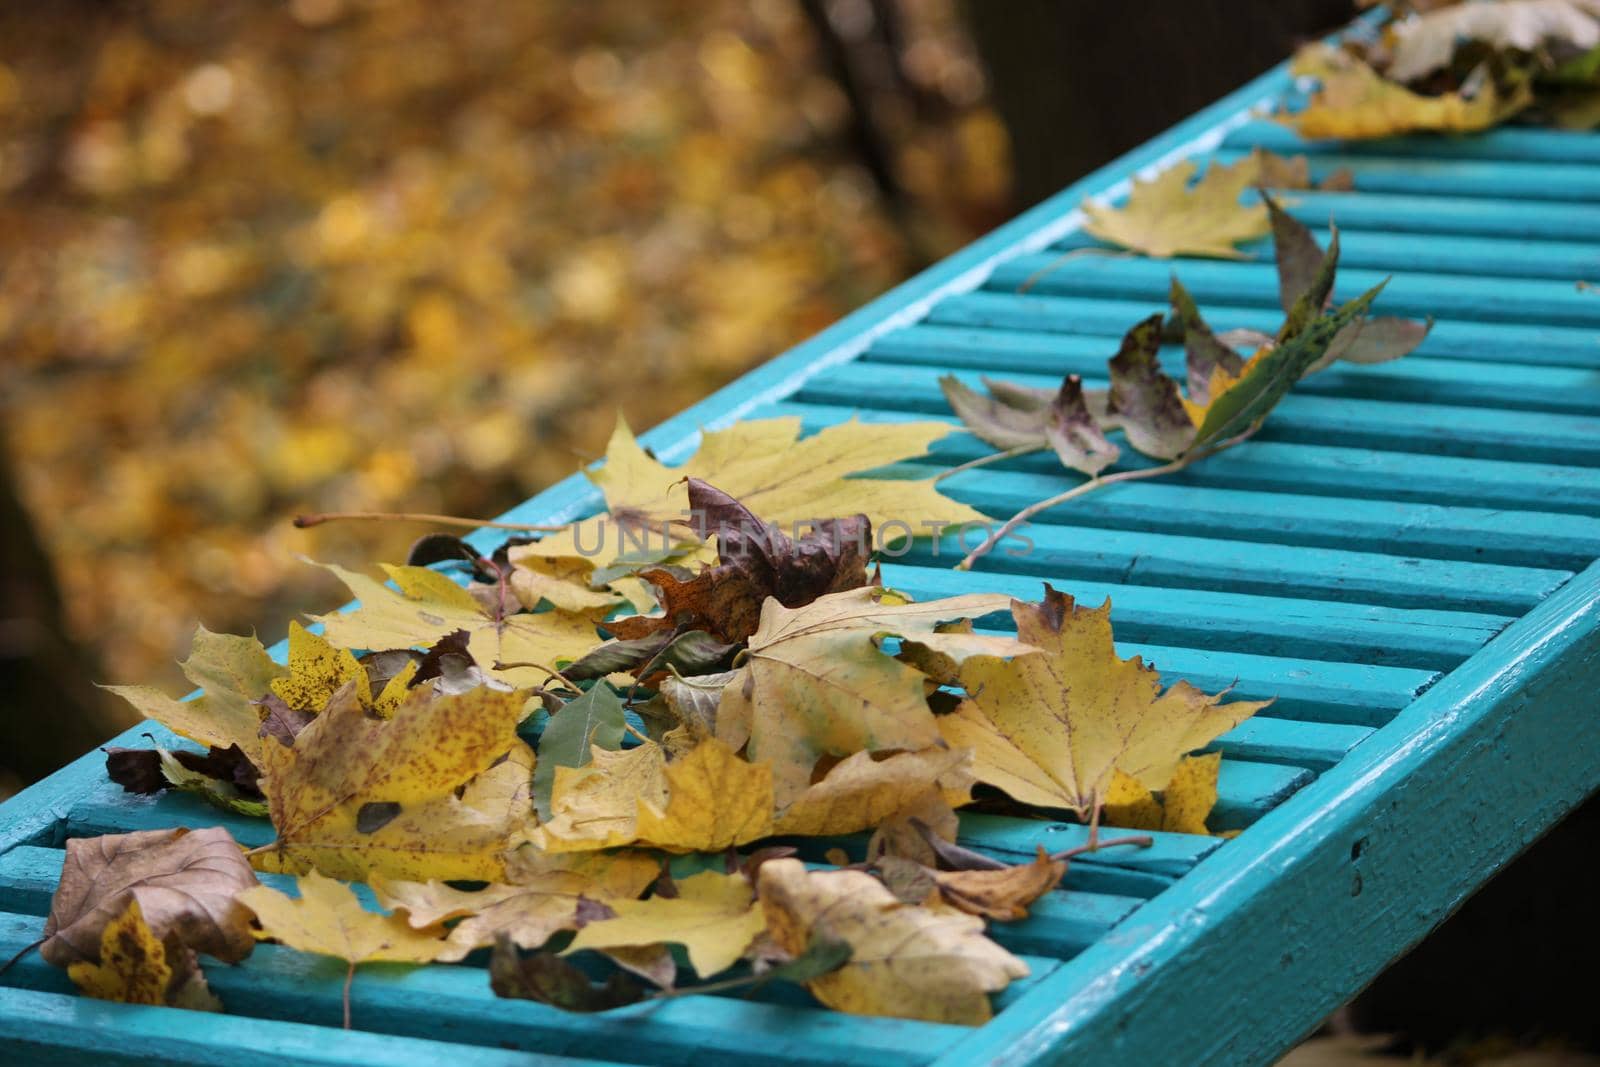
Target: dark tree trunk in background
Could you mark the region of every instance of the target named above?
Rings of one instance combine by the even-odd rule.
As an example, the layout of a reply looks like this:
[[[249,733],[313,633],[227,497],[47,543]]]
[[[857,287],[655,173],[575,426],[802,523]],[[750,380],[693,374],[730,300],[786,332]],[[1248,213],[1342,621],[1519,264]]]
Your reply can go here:
[[[1012,136],[1014,159],[1014,207],[1019,210],[1035,203],[1212,102],[1288,56],[1298,44],[1342,25],[1355,14],[1351,0],[1046,0],[965,0],[963,8],[991,80],[993,100]]]
[[[98,674],[85,654],[69,640],[51,565],[20,502],[8,457],[0,450],[0,589],[0,769],[25,783],[43,776],[106,740],[116,730],[104,695],[91,682]]]

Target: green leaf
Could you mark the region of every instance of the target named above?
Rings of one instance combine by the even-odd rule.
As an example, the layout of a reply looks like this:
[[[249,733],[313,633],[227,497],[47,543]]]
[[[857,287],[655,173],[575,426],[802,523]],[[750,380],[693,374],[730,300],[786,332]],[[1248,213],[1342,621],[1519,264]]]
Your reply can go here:
[[[1252,360],[1239,383],[1215,399],[1208,410],[1190,448],[1200,448],[1238,435],[1266,416],[1308,370],[1321,359],[1329,345],[1342,329],[1366,314],[1371,304],[1386,283],[1380,283],[1358,298],[1345,304],[1334,313],[1316,318],[1296,335]]]
[[[533,801],[542,821],[551,819],[551,798],[557,766],[582,767],[589,763],[593,744],[610,751],[620,748],[625,723],[624,706],[620,697],[605,681],[597,681],[592,688],[569,702],[551,716],[539,741],[533,780]]]

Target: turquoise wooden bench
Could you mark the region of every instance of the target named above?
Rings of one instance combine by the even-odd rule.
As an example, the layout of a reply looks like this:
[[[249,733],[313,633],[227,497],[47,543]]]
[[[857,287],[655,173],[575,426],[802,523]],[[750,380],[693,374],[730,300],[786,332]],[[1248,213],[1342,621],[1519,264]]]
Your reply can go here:
[[[1347,294],[1392,274],[1379,308],[1439,320],[1422,350],[1396,365],[1332,369],[1297,390],[1253,442],[1166,480],[1115,487],[1042,517],[1028,558],[991,557],[976,576],[915,556],[885,566],[888,582],[924,597],[982,588],[1036,597],[1041,575],[1089,603],[1111,594],[1124,653],[1141,652],[1173,676],[1278,702],[1224,739],[1217,825],[1244,831],[1234,840],[1159,834],[1154,848],[1086,856],[1029,920],[996,932],[1034,971],[999,999],[995,1021],[976,1029],[831,1014],[797,994],[687,997],[655,1007],[579,1017],[492,996],[483,972],[467,966],[362,969],[353,987],[354,1033],[339,1031],[342,966],[264,946],[242,967],[210,967],[212,986],[235,1014],[219,1016],[87,1001],[34,955],[0,978],[0,1060],[10,1063],[199,1064],[827,1064],[1268,1063],[1600,784],[1600,566],[1600,297],[1573,284],[1600,277],[1600,137],[1527,130],[1354,146],[1306,145],[1248,113],[1289,86],[1283,69],[1268,74],[644,436],[668,463],[694,449],[699,428],[787,412],[818,428],[860,412],[866,419],[949,418],[935,381],[942,371],[1051,383],[1067,369],[1095,378],[1126,326],[1163,304],[1170,263],[1083,257],[1062,263],[1022,294],[1017,283],[1082,241],[1076,207],[1084,196],[1118,196],[1130,175],[1186,157],[1231,160],[1256,145],[1312,153],[1313,171],[1350,167],[1358,192],[1297,194],[1294,212],[1315,225],[1334,215],[1344,231]],[[0,960],[37,937],[68,836],[225,820],[242,842],[262,843],[271,831],[177,797],[131,798],[107,781],[97,752],[0,806]],[[1182,261],[1178,269],[1215,324],[1272,328],[1275,286],[1270,262]],[[952,494],[1002,516],[1063,484],[1053,459],[1037,457],[951,480]],[[1082,842],[1083,827],[966,816],[962,843],[1007,858]],[[514,510],[511,521],[567,521],[598,508],[598,494],[574,477]],[[961,433],[942,441],[926,469],[977,457],[981,444]]]

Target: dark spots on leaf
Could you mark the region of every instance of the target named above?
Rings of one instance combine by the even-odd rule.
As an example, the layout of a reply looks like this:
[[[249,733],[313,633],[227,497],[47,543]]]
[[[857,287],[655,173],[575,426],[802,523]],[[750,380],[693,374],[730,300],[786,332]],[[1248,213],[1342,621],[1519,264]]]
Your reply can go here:
[[[358,831],[362,833],[375,833],[391,821],[401,812],[401,805],[393,802],[369,802],[361,806],[357,813],[356,824]]]

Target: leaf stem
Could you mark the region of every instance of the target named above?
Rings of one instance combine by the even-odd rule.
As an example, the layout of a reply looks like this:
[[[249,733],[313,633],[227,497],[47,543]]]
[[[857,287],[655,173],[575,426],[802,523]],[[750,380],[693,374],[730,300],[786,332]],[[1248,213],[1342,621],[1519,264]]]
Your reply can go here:
[[[2,966],[0,966],[0,974],[4,974],[8,970],[31,952],[39,947],[45,942],[46,938],[42,937],[25,946],[16,954]]]
[[[530,532],[557,532],[568,528],[569,523],[560,525],[507,523],[455,516],[427,513],[393,512],[328,512],[303,514],[294,518],[293,525],[298,528],[308,528],[334,521],[367,521],[416,522],[473,529],[488,528]]]
[[[956,565],[955,569],[964,571],[968,570],[1000,542],[1035,515],[1109,485],[1149,479],[1179,472],[1196,462],[1222,452],[1246,441],[1257,432],[1262,423],[1258,422],[1240,434],[1216,445],[1198,449],[1160,466],[1124,471],[1113,474],[1089,479],[1060,494],[1034,503],[1015,514]]]
[[[357,965],[355,961],[348,961],[347,973],[343,984],[342,995],[343,1021],[343,1027],[346,1031],[351,1029],[351,990]]]
[[[1109,258],[1130,258],[1138,254],[1131,250],[1116,250],[1093,246],[1089,246],[1070,251],[1058,257],[1033,273],[1020,284],[1016,290],[1019,295],[1028,292],[1039,280],[1058,269],[1068,261],[1083,256],[1101,256]]]
[[[582,693],[580,687],[571,681],[558,670],[543,664],[531,661],[512,661],[508,662],[496,660],[489,669],[498,672],[514,669],[530,668],[543,671],[549,676],[558,679],[571,690]]]
[[[1149,849],[1153,844],[1153,839],[1148,835],[1134,835],[1102,841],[1095,840],[1080,846],[1051,855],[1050,859],[1056,861],[1069,860],[1074,857],[1107,848],[1119,846],[1134,846]]]
[[[942,472],[932,480],[935,485],[949,477],[998,462],[1044,450],[1040,445],[1020,445],[1009,449],[976,458],[951,468]]]

